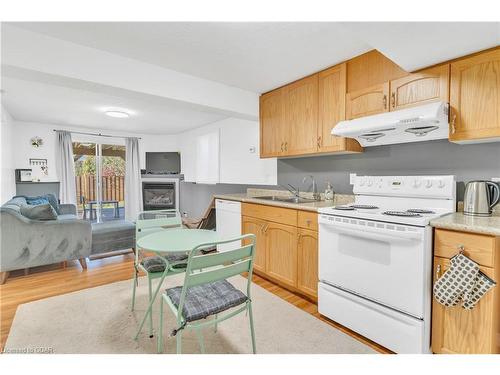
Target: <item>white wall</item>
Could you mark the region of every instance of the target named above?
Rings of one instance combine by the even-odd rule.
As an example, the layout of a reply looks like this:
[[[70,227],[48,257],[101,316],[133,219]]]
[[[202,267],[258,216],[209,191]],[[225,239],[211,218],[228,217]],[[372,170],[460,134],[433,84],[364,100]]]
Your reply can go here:
[[[273,158],[269,159],[260,159],[259,142],[259,122],[232,118],[228,118],[191,131],[185,132],[178,135],[181,152],[181,168],[185,182],[196,182],[196,151],[197,137],[216,129],[220,129],[219,169],[220,183],[235,184],[275,185],[277,181],[277,160]]]
[[[96,132],[88,129],[73,127],[62,127],[51,124],[37,123],[13,121],[13,147],[12,151],[14,168],[30,168],[29,163],[29,158],[38,158],[47,159],[48,167],[48,175],[40,178],[41,181],[58,181],[55,159],[56,157],[56,134],[52,129],[59,129],[73,131]],[[177,142],[177,136],[173,135],[142,135],[140,140],[141,162],[141,168],[145,168],[145,151],[180,151]],[[107,138],[73,134],[72,137],[73,141],[77,141],[100,142],[110,144],[124,144],[124,139],[120,138]],[[38,148],[31,147],[30,140],[33,136],[37,136],[43,139],[43,146]],[[138,136],[137,134],[127,133],[118,133],[103,131],[103,134],[126,136]]]
[[[1,145],[0,160],[1,169],[0,182],[0,204],[4,203],[15,195],[15,172],[13,150],[15,146],[13,146],[13,129],[14,121],[10,115],[2,105],[1,110],[0,144]]]

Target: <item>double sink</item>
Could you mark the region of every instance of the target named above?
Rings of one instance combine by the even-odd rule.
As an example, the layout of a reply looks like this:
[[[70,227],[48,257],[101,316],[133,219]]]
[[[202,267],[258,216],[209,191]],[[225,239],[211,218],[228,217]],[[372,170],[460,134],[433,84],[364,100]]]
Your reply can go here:
[[[253,198],[258,199],[273,201],[288,203],[297,203],[295,204],[304,203],[309,203],[316,202],[316,200],[299,197],[293,197],[273,196],[258,196]]]

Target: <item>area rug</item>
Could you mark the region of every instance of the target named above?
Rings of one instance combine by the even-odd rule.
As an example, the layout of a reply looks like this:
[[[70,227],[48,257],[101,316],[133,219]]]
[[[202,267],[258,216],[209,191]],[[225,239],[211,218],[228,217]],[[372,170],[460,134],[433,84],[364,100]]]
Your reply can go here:
[[[70,353],[74,354],[85,353],[156,353],[156,338],[149,338],[147,324],[137,341],[132,339],[147,306],[147,279],[140,277],[135,311],[131,313],[132,280],[119,282],[20,305],[17,310],[6,345],[6,352],[33,352]],[[302,354],[355,354],[376,353],[373,349],[281,299],[257,285],[252,284],[252,294],[257,352],[261,354]],[[251,342],[248,318],[244,313],[219,324],[217,332],[208,327],[203,331],[206,353],[242,353],[246,354],[251,353]],[[175,324],[173,314],[165,306],[164,344],[165,353],[175,353],[175,338],[168,337]],[[183,352],[196,354],[200,351],[195,332],[188,330],[183,334]],[[233,284],[242,290],[246,288],[246,280],[239,276],[229,279]],[[182,280],[182,274],[166,279],[168,287],[179,285]],[[155,304],[154,321],[155,330],[158,325],[159,298]]]

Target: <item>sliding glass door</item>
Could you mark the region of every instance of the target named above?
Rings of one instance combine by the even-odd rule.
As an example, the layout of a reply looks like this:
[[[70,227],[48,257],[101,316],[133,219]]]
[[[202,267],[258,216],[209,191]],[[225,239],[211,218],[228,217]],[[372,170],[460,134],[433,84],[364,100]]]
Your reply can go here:
[[[78,213],[81,218],[95,222],[124,219],[124,211],[125,146],[100,143],[84,142],[74,142],[73,147],[75,166],[76,190],[78,206]]]

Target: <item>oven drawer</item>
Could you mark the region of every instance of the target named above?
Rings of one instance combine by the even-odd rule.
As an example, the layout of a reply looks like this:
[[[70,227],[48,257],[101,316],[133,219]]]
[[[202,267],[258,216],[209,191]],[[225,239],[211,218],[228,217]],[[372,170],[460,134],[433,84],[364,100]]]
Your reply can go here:
[[[318,295],[318,311],[323,315],[348,328],[397,353],[430,353],[430,335],[426,332],[423,321],[395,311],[328,285],[319,282]]]
[[[440,229],[435,229],[434,251],[434,255],[439,257],[450,258],[456,255],[463,247],[464,254],[474,261],[483,266],[490,267],[494,267],[494,255],[496,243],[495,237],[471,233],[458,232]]]
[[[420,319],[424,317],[427,303],[426,297],[430,292],[431,262],[432,258],[431,241],[431,228],[421,228],[405,226],[400,229],[388,229],[386,224],[364,220],[364,225],[359,225],[359,221],[352,220],[348,223],[339,223],[331,224],[320,217],[319,226],[319,280],[364,297],[373,301],[408,314]],[[369,226],[372,222],[376,226]]]

